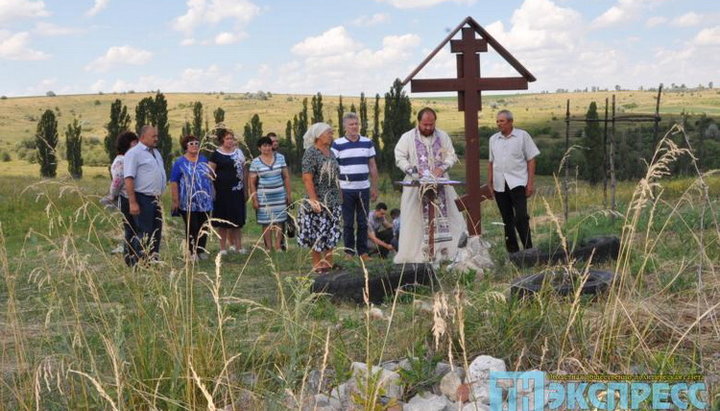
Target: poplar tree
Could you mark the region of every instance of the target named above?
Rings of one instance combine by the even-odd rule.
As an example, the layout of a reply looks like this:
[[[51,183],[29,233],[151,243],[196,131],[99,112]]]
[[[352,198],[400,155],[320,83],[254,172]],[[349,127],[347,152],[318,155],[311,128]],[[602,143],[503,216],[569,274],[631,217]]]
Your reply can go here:
[[[378,168],[383,164],[381,156],[380,137],[380,105],[379,103],[380,99],[380,94],[376,92],[374,109],[373,116],[373,126],[372,139],[378,154],[376,157],[376,161],[378,162]]]
[[[42,177],[48,177],[53,178],[56,176],[57,162],[56,149],[58,141],[57,122],[55,114],[52,110],[47,109],[43,114],[38,122],[36,134],[37,159],[40,166],[40,173]]]
[[[213,113],[214,119],[216,124],[224,122],[225,112],[222,108],[218,107]],[[197,136],[195,137],[201,138],[201,136]]]
[[[360,99],[359,113],[360,121],[360,135],[367,136],[368,124],[367,101],[365,97],[364,92],[361,92]]]
[[[163,93],[158,92],[155,97],[153,108],[152,125],[156,127],[158,134],[158,145],[157,147],[163,157],[164,167],[167,174],[169,176],[172,165],[172,139],[169,132],[169,125],[167,105],[167,101]]]
[[[323,105],[322,100],[322,96],[319,91],[315,96],[312,97],[311,105],[313,114],[312,115],[312,119],[311,123],[324,122],[324,117],[322,111]]]
[[[248,149],[252,157],[255,157],[259,155],[259,150],[257,146],[257,141],[263,136],[262,123],[260,119],[258,114],[254,114],[250,122],[246,123],[244,127],[244,139]]]
[[[198,139],[202,139],[206,132],[203,129],[203,106],[201,102],[198,101],[193,104],[193,119],[192,123],[191,134],[198,138]]]
[[[135,112],[135,117],[136,125],[135,130],[136,134],[140,135],[141,128],[146,125],[151,125],[155,123],[155,102],[152,97],[146,97],[141,100],[136,107]]]
[[[339,104],[337,109],[338,117],[338,137],[343,137],[345,134],[343,120],[345,109],[343,105],[342,99],[342,95],[340,95],[339,98]]]
[[[605,171],[604,166],[605,162],[601,128],[598,119],[597,105],[592,101],[586,115],[586,124],[584,129],[583,144],[586,148],[584,152],[585,162],[585,168],[582,174],[588,182],[594,185],[603,180]]]
[[[127,106],[123,105],[120,99],[116,99],[111,105],[110,110],[110,120],[106,126],[107,132],[104,141],[105,150],[108,155],[109,161],[112,162],[117,155],[116,146],[116,140],[118,135],[123,132],[130,129],[131,119],[130,115],[128,113]]]
[[[403,90],[403,86],[400,80],[396,79],[391,87],[389,92],[385,94],[384,121],[383,125],[382,138],[383,147],[382,152],[383,165],[387,167],[394,164],[394,149],[401,135],[415,126],[411,119],[412,109],[410,99]],[[391,171],[391,180],[400,180],[403,176],[403,172],[396,167],[389,167]]]
[[[82,170],[83,162],[81,149],[82,143],[82,136],[81,138],[82,127],[77,118],[74,118],[72,123],[68,124],[65,134],[66,138],[66,156],[68,163],[68,171],[72,178],[77,179],[82,178]]]

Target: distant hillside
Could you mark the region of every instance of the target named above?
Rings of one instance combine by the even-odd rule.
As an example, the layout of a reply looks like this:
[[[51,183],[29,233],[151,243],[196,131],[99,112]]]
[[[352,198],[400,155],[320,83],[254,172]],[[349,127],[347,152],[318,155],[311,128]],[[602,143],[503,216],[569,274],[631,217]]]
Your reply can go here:
[[[62,132],[76,115],[83,123],[84,151],[88,151],[86,164],[104,161],[102,147],[99,143],[106,135],[105,125],[108,121],[111,102],[120,98],[134,117],[135,106],[143,98],[154,94],[148,93],[128,93],[42,97],[0,98],[0,153],[9,153],[15,161],[19,142],[33,137],[38,119],[45,109],[54,109],[58,115],[60,141],[65,140]],[[596,101],[602,116],[605,100],[615,93],[618,112],[633,113],[650,113],[654,111],[656,91],[623,91],[617,92],[529,94],[518,94],[483,96],[483,110],[480,114],[480,125],[494,128],[495,113],[502,108],[514,111],[517,126],[535,131],[539,138],[564,136],[564,121],[566,100],[571,99],[571,115],[583,116],[590,102]],[[192,104],[196,101],[203,103],[205,119],[212,125],[213,111],[219,107],[225,109],[225,123],[241,135],[244,124],[256,113],[260,116],[264,132],[273,131],[284,137],[287,121],[302,109],[302,100],[312,96],[276,94],[265,100],[249,98],[244,94],[221,94],[165,93],[168,103],[171,136],[177,141],[184,123],[192,119]],[[661,114],[674,115],[681,113],[720,115],[720,89],[707,89],[698,91],[668,92],[662,95]],[[457,99],[453,97],[425,97],[417,94],[412,100],[414,112],[427,105],[435,108],[439,113],[438,126],[456,136],[463,133],[463,113],[457,111]],[[337,126],[338,96],[323,96],[325,121]],[[342,96],[346,112],[353,104],[359,108],[359,97]],[[374,96],[369,96],[368,102],[369,128],[372,129],[372,112],[374,105]],[[582,126],[575,124],[573,132]],[[381,95],[381,120],[383,100]]]

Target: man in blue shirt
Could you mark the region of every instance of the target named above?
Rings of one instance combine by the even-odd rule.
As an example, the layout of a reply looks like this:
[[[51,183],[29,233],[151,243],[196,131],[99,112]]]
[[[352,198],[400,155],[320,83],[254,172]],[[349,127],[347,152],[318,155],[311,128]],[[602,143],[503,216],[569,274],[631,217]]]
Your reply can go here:
[[[344,224],[344,242],[347,255],[357,255],[364,259],[368,258],[368,251],[367,244],[368,234],[367,217],[370,210],[370,201],[377,200],[377,186],[378,174],[375,159],[376,152],[373,144],[370,139],[359,134],[359,119],[356,113],[350,112],[343,115],[343,124],[346,135],[334,141],[331,148],[340,166],[339,180],[343,198],[342,209]]]
[[[140,259],[148,257],[152,260],[158,260],[162,228],[162,214],[160,206],[160,197],[165,190],[167,181],[162,157],[157,149],[158,133],[155,127],[146,125],[141,128],[138,144],[126,152],[124,159],[124,171],[125,185],[128,196],[128,212],[132,219],[130,223],[136,234],[131,239],[130,244],[126,245],[125,260],[129,266],[134,266]]]

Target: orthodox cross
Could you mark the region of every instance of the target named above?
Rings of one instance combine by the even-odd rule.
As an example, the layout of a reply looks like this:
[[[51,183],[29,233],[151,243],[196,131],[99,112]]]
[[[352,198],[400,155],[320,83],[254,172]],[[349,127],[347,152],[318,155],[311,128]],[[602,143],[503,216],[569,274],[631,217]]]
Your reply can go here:
[[[478,113],[481,109],[481,91],[486,90],[520,90],[528,88],[528,82],[535,81],[535,77],[526,69],[503,47],[472,18],[468,17],[456,27],[430,55],[404,80],[403,85],[411,81],[411,92],[433,92],[458,91],[458,111],[464,111],[466,148],[465,152],[466,174],[466,194],[455,201],[461,211],[467,211],[467,224],[469,236],[481,234],[481,202],[490,196],[488,190],[492,190],[491,186],[480,184],[478,120]],[[451,45],[451,52],[456,53],[457,71],[457,78],[437,79],[412,79],[449,41]],[[480,52],[486,52],[488,44],[522,75],[521,77],[480,77]],[[451,40],[461,29],[463,34],[460,40]],[[481,38],[476,38],[476,32]]]

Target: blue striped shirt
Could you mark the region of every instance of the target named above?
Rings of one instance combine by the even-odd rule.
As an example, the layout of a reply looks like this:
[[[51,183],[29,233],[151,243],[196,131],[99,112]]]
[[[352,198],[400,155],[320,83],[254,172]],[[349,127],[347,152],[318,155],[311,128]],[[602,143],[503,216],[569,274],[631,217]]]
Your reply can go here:
[[[331,148],[338,162],[340,171],[339,179],[341,190],[365,190],[370,188],[369,173],[369,160],[375,157],[376,153],[372,141],[368,138],[363,136],[359,136],[358,140],[353,142],[344,137],[338,139],[333,142]]]

